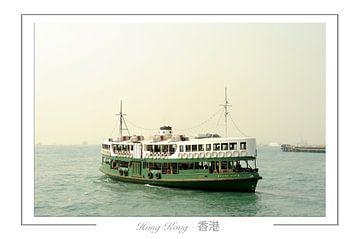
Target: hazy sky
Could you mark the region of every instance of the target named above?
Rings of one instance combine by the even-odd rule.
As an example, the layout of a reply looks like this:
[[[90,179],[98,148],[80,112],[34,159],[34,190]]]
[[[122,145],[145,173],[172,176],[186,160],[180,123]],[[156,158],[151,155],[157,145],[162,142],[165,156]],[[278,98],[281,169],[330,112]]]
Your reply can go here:
[[[248,135],[257,138],[258,143],[296,143],[302,140],[307,140],[309,144],[325,144],[325,25],[306,23],[263,23],[128,23],[50,24],[38,23],[36,27],[36,68],[35,89],[36,143],[49,144],[76,144],[86,141],[93,144],[100,144],[103,139],[117,136],[118,119],[115,115],[119,110],[119,100],[123,99],[123,109],[127,116],[129,128],[132,134],[152,135],[157,131],[141,130],[134,127],[130,122],[145,128],[157,128],[165,124],[177,129],[189,128],[207,119],[220,109],[219,105],[224,103],[224,88],[228,87],[228,100],[231,105],[230,113],[239,128]],[[219,119],[218,114],[202,126],[191,130],[174,132],[190,135],[201,132],[216,132],[224,136],[224,118]],[[242,136],[228,119],[228,136]]]

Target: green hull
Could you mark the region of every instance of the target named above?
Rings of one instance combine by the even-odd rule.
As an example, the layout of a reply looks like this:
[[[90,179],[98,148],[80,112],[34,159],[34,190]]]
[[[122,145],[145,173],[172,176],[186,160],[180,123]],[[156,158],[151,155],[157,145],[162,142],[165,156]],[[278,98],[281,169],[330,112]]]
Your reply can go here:
[[[257,172],[246,172],[214,174],[206,173],[203,172],[199,173],[171,175],[172,176],[163,175],[162,178],[156,179],[150,179],[143,175],[137,177],[129,175],[128,176],[120,175],[118,170],[114,169],[111,169],[109,165],[103,164],[100,168],[101,172],[115,179],[125,182],[142,184],[146,184],[158,186],[182,188],[195,189],[207,190],[222,191],[230,191],[253,192],[255,191],[257,183],[261,178]]]

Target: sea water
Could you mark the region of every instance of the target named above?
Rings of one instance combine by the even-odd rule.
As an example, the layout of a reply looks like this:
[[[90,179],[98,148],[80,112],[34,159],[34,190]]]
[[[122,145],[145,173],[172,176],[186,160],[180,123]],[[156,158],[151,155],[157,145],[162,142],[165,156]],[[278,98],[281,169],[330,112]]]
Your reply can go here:
[[[110,178],[102,174],[99,170],[101,162],[100,145],[40,145],[35,147],[35,216],[116,216],[120,217],[133,216],[186,216],[190,217],[213,216],[218,217],[225,216],[246,217],[253,216],[257,217],[268,216],[272,217],[285,216],[315,216],[320,217],[325,216],[325,154],[318,153],[282,152],[279,147],[259,146],[257,163],[259,173],[264,178],[259,181],[255,193],[231,192],[216,192],[196,190],[167,188],[140,184],[125,183]]]

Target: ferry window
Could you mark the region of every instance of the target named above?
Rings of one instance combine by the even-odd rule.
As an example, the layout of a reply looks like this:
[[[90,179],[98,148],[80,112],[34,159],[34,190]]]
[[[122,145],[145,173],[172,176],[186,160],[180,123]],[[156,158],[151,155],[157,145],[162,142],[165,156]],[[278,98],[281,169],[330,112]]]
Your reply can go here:
[[[221,150],[228,150],[228,143],[221,143]]]
[[[191,146],[190,145],[186,145],[185,148],[186,152],[190,152],[191,150]]]
[[[192,145],[192,151],[197,151],[197,145]]]
[[[161,148],[163,149],[160,151],[164,152],[168,152],[168,145],[163,145]]]
[[[177,145],[175,144],[171,145],[169,148],[171,149],[169,150],[172,155],[176,150]]]
[[[152,145],[146,145],[145,149],[146,147],[146,151],[154,151],[152,149]]]
[[[203,145],[201,144],[199,144],[198,147],[198,151],[204,151]]]
[[[211,144],[206,144],[206,151],[211,151]]]
[[[160,152],[160,146],[158,145],[154,145],[154,152]]]
[[[182,145],[180,145],[180,152],[183,152],[184,150],[184,146]]]
[[[220,144],[219,143],[215,143],[214,145],[213,143],[213,150],[218,151],[220,150]]]
[[[130,148],[131,151],[133,151],[133,145],[131,145]]]
[[[240,145],[240,150],[246,150],[246,142],[241,142]]]
[[[237,143],[231,142],[233,143],[229,143],[229,150],[237,150]]]

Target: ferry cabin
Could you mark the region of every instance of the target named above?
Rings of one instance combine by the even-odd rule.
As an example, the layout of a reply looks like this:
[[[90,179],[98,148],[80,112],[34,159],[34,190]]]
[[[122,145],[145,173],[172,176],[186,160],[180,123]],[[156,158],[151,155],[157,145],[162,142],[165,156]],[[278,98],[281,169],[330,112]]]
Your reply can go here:
[[[171,127],[169,132],[161,132],[151,140],[146,140],[141,136],[125,137],[116,141],[110,139],[102,143],[102,165],[107,164],[111,169],[119,171],[119,176],[125,176],[140,177],[150,179],[176,179],[189,177],[190,175],[198,177],[206,177],[217,174],[218,176],[243,172],[257,172],[256,163],[256,157],[257,155],[255,138],[221,138],[216,135],[201,135],[193,139],[182,136],[171,136]]]

